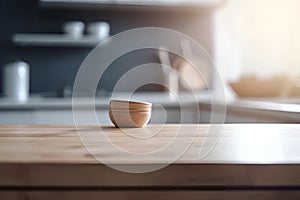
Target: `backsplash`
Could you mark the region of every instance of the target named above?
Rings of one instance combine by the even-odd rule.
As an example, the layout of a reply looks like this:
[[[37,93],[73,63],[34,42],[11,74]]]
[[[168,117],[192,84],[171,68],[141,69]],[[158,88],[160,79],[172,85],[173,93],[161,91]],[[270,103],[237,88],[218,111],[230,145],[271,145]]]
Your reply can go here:
[[[103,20],[109,22],[111,29],[111,35],[136,27],[154,26],[174,29],[182,32],[194,38],[207,49],[211,55],[212,49],[212,12],[208,10],[202,10],[190,12],[178,10],[161,10],[157,11],[153,10],[133,10],[106,8],[88,9],[68,9],[40,8],[38,0],[11,0],[9,1],[0,1],[0,75],[2,76],[2,69],[5,64],[19,59],[27,62],[30,66],[30,89],[31,93],[37,93],[56,92],[63,89],[66,86],[72,86],[78,69],[86,56],[92,49],[80,47],[28,47],[18,46],[12,43],[11,38],[13,33],[61,33],[62,25],[65,21],[79,20],[86,23],[90,22]],[[158,62],[155,50],[143,50],[132,52],[122,56],[109,67],[100,81],[99,85],[100,89],[111,91],[114,85],[121,75],[133,67],[142,64],[153,62]],[[155,86],[148,86],[141,90],[159,90],[162,88]],[[152,74],[153,78],[160,78],[162,74]],[[2,77],[1,79],[0,87],[2,92]]]

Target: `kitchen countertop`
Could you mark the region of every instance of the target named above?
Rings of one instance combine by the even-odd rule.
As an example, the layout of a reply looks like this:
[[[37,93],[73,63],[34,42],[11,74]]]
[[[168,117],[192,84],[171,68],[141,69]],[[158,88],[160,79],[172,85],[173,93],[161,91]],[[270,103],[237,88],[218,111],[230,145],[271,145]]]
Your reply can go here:
[[[300,104],[291,102],[297,102],[298,100],[293,101],[289,101],[269,99],[234,99],[226,102],[226,112],[227,114],[226,121],[232,123],[293,123],[300,123]],[[210,107],[209,103],[203,102],[199,104],[200,106],[200,110],[206,109]],[[217,112],[219,106],[222,110],[222,105],[215,105],[215,109]]]
[[[72,98],[70,97],[61,98],[55,97],[47,97],[31,96],[28,100],[23,102],[17,101],[7,98],[0,98],[0,110],[14,109],[45,109],[68,108],[68,109],[72,108]],[[154,104],[160,104],[167,107],[178,107],[179,104],[176,98],[168,93],[160,92],[143,92],[139,93],[135,93],[131,99],[142,101],[148,101]],[[193,96],[189,93],[181,93],[178,95],[182,105],[187,105],[196,102],[193,100],[203,101],[207,102],[211,100],[208,92],[202,92],[204,93],[197,94],[195,99],[190,97]],[[101,97],[95,97],[95,106],[99,108],[108,108],[109,104],[110,97],[106,96]],[[85,97],[81,97],[75,102],[80,106],[84,107],[90,105],[94,99]],[[114,95],[114,98],[125,99],[129,93],[118,93]]]
[[[300,99],[289,99],[285,100],[281,99],[264,99],[231,99],[226,101],[227,108],[236,108],[251,109],[273,111],[292,113],[300,113]],[[0,109],[41,109],[72,108],[72,98],[68,97],[63,98],[59,97],[49,97],[31,96],[28,100],[23,102],[15,101],[11,99],[7,98],[0,98]],[[134,95],[133,100],[148,101],[154,104],[160,104],[167,107],[179,107],[178,101],[167,93],[157,92],[142,92]],[[95,97],[95,106],[97,107],[108,108],[109,104],[110,97],[106,96],[101,97]],[[203,93],[197,94],[197,99],[200,104],[207,105],[211,105],[211,98],[209,94],[205,92]],[[190,98],[191,94],[187,93],[180,93],[179,97],[183,105],[194,103]],[[82,97],[76,102],[83,107],[92,103],[94,99]],[[119,93],[114,97],[122,99],[126,97],[128,93]],[[221,105],[225,102],[218,103],[218,101],[214,101],[216,106]]]
[[[221,103],[216,99],[212,105],[210,94],[204,92],[197,94],[196,98],[199,104],[199,107],[202,112],[203,116],[207,116],[203,122],[208,123],[210,120],[209,113],[211,113],[213,106],[213,109],[216,113],[225,111],[224,110],[225,105],[227,113],[226,122],[234,123],[237,122],[268,122],[295,123],[300,123],[300,99],[240,99],[231,99]],[[72,110],[72,98],[53,98],[47,97],[31,96],[28,101],[22,102],[12,101],[11,99],[3,98],[0,99],[0,111],[11,111],[34,110],[40,111],[47,110]],[[136,94],[131,98],[135,100],[148,101],[153,103],[154,107],[160,105],[168,109],[179,109],[180,107],[178,101],[167,93],[159,92],[141,92]],[[98,109],[108,110],[110,97],[104,95],[104,97],[95,97],[95,107]],[[190,98],[192,94],[184,93],[180,93],[179,97],[181,102],[181,106],[188,106],[195,105],[195,98]],[[92,98],[78,98],[76,102],[76,108],[84,109],[89,107],[94,103]],[[127,93],[117,93],[114,98],[126,99]]]
[[[93,197],[93,199],[110,196],[116,199],[141,199],[151,199],[155,197],[181,199],[194,197],[190,199],[220,199],[225,197],[229,199],[277,199],[300,199],[300,125],[284,124],[228,124],[223,126],[223,131],[220,138],[218,132],[211,132],[206,135],[210,125],[182,125],[184,135],[171,144],[184,145],[193,137],[191,145],[176,162],[165,168],[154,172],[137,174],[125,173],[110,168],[101,163],[89,154],[81,142],[74,126],[60,125],[0,125],[0,196],[6,199],[45,199],[66,199],[72,197],[76,199]],[[97,126],[84,126],[76,127],[84,134],[86,144],[91,147],[94,153],[98,153],[106,163],[136,167],[143,166],[151,166],[155,164],[163,164],[173,155],[174,151],[169,150],[157,157],[150,159],[146,156],[140,160],[133,160],[114,152],[109,148],[112,142],[121,148],[142,153],[155,149],[173,139],[180,125],[173,124],[164,126],[158,134],[147,139],[138,139],[124,134],[123,130],[117,129],[110,126],[103,126],[104,133],[110,141],[102,137]],[[125,129],[131,133],[141,136],[147,135],[149,131],[157,129],[158,124],[139,129]],[[211,146],[218,141],[207,157],[199,158],[199,151]]]

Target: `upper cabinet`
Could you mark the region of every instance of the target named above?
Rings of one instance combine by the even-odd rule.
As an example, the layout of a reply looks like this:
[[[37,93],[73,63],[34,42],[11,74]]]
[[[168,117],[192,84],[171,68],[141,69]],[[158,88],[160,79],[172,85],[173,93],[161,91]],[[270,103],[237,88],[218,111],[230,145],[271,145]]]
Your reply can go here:
[[[120,6],[166,6],[164,7],[172,6],[170,7],[177,6],[198,6],[202,7],[203,6],[216,6],[222,3],[224,1],[222,0],[40,0],[40,4],[43,6],[58,6],[56,7],[62,6],[66,7],[79,6],[86,6],[90,5],[97,6],[107,6],[111,5]]]

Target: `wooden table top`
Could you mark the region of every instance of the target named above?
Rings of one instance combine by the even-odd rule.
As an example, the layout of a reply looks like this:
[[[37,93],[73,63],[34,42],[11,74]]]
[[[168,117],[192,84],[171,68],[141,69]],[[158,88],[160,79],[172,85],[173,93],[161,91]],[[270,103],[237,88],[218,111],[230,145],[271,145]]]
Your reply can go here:
[[[223,128],[223,132],[216,145],[209,155],[203,159],[199,159],[199,152],[201,145],[204,149],[214,143],[218,136],[218,132],[212,132],[205,138],[209,125],[185,125],[181,127],[184,134],[180,136],[178,145],[185,145],[194,135],[193,131],[197,128],[196,136],[190,148],[174,163],[162,169],[148,173],[134,174],[121,172],[99,163],[83,146],[74,126],[64,125],[0,125],[0,188],[50,188],[65,187],[86,188],[127,187],[139,188],[144,187],[173,188],[211,188],[215,189],[230,188],[296,188],[300,188],[300,125],[294,124],[226,124]],[[179,125],[165,125],[158,135],[142,142],[126,135],[121,130],[108,126],[101,127],[113,143],[134,152],[146,152],[152,148],[156,149],[174,136]],[[109,147],[111,143],[99,136],[99,126],[82,126],[78,128],[84,135],[87,143],[92,148],[94,153],[99,152],[106,163],[134,164],[135,161],[111,152]],[[145,137],[153,130],[157,130],[160,125],[151,125],[141,129],[126,129],[130,133]],[[165,162],[172,155],[172,151],[163,154],[158,158],[154,159],[144,158],[143,163],[149,164]],[[206,143],[201,142],[206,138]]]
[[[85,144],[89,146],[96,155],[98,153],[104,155],[104,161],[110,163],[118,163],[122,164],[136,161],[110,151],[112,143],[122,148],[134,153],[146,153],[162,148],[175,137],[179,128],[183,132],[175,142],[179,145],[186,145],[193,137],[193,142],[187,150],[175,163],[235,163],[270,164],[274,163],[281,164],[296,164],[300,163],[300,125],[294,124],[227,124],[223,126],[223,130],[221,135],[217,132],[207,132],[210,127],[209,125],[171,125],[165,125],[158,134],[147,139],[130,137],[121,130],[110,126],[102,126],[103,133],[109,138],[109,141],[99,135],[99,126],[82,126],[78,127],[81,136],[84,135]],[[86,149],[80,139],[75,126],[67,125],[0,125],[0,163],[99,163]],[[145,128],[129,129],[123,129],[129,133],[145,137],[152,131],[157,131],[160,125],[150,125]],[[170,150],[165,152],[159,158],[147,159],[143,160],[143,163],[163,163],[174,153]],[[217,140],[217,143],[207,157],[203,158],[199,158],[199,152],[201,146],[203,151],[210,148]]]

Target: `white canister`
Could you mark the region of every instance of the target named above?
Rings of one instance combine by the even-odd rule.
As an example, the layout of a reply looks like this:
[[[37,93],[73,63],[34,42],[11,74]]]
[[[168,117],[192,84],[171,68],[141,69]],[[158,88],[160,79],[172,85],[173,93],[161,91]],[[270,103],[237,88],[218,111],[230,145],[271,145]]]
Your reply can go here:
[[[4,66],[3,73],[3,92],[5,96],[16,100],[23,101],[27,100],[29,95],[29,65],[26,63],[21,61],[17,61],[13,63],[8,63],[8,64]]]
[[[63,27],[63,31],[66,35],[75,39],[77,38],[77,39],[82,37],[84,31],[84,27],[85,27],[84,23],[80,21],[72,21],[64,23]]]
[[[109,37],[110,31],[110,27],[109,23],[108,23],[104,21],[99,21],[101,22],[93,22],[88,24],[87,29],[88,34],[89,34],[94,37],[101,39],[107,39],[105,38]]]

